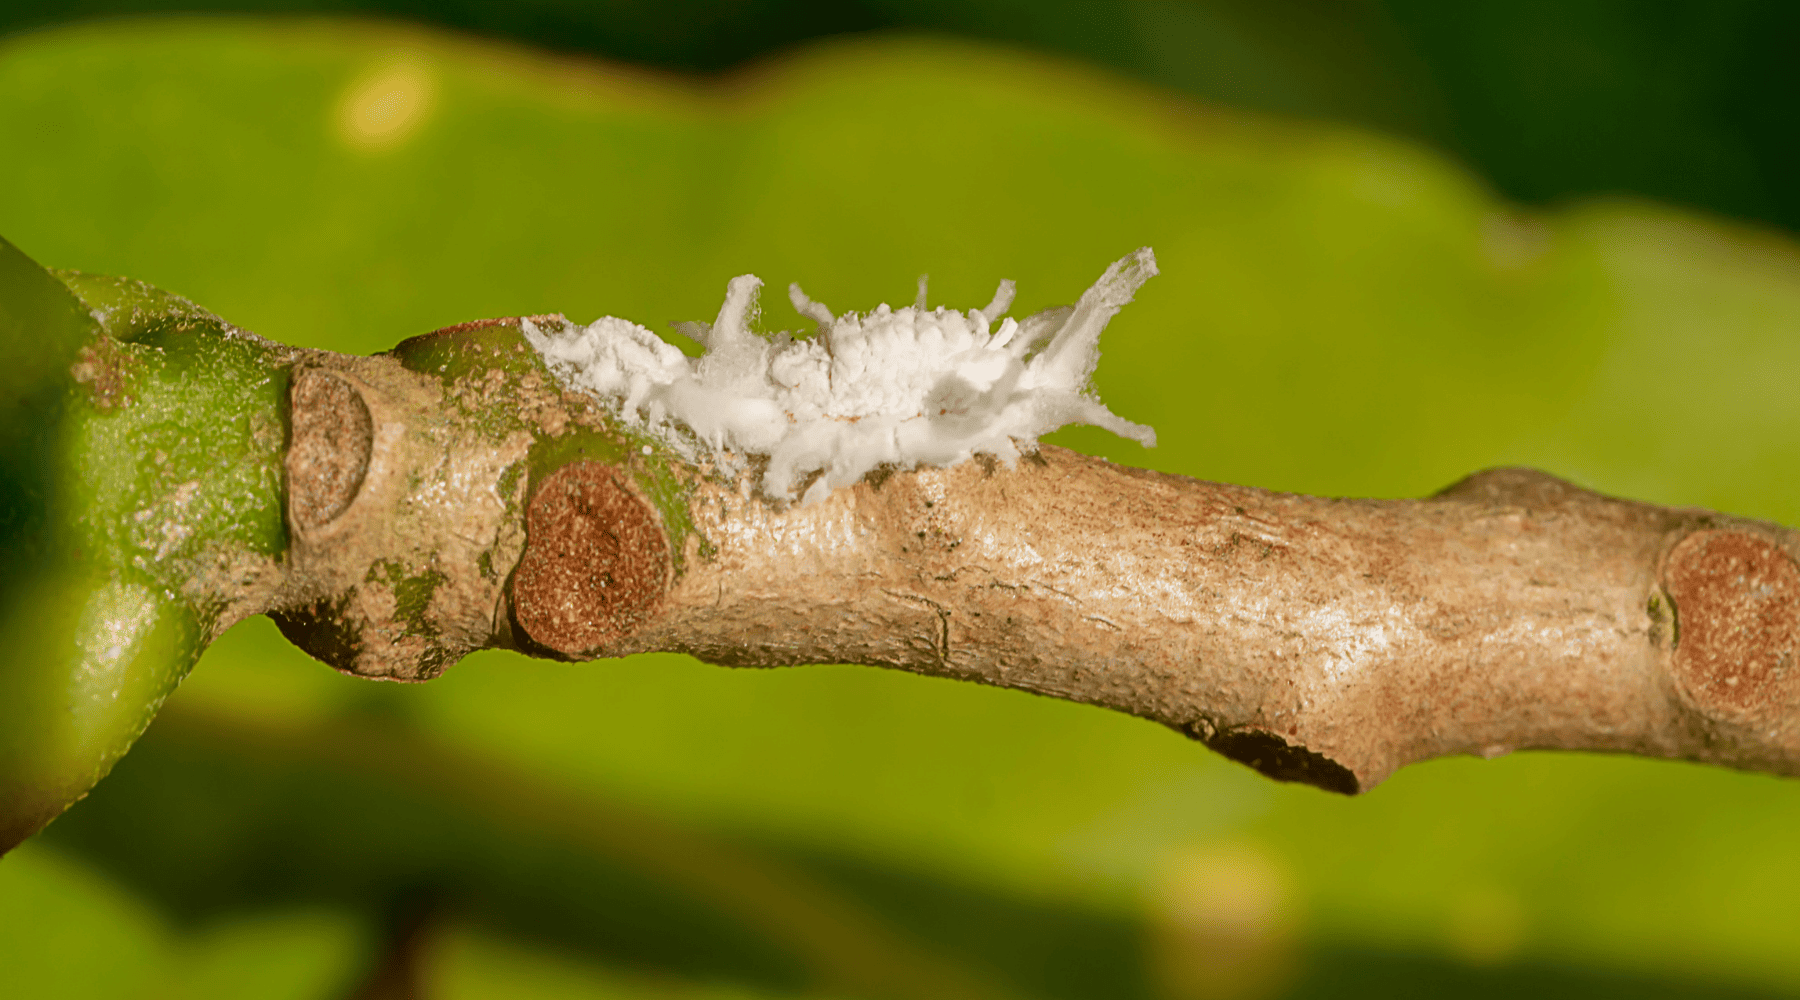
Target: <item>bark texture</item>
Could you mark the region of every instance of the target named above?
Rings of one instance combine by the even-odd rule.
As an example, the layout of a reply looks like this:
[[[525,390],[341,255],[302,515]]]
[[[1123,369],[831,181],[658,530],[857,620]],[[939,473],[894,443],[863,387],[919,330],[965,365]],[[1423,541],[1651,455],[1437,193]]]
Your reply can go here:
[[[669,649],[728,666],[862,663],[1015,688],[1128,712],[1172,727],[1271,776],[1350,794],[1368,790],[1404,764],[1440,755],[1559,748],[1686,758],[1784,774],[1800,773],[1800,535],[1768,523],[1610,499],[1530,469],[1481,472],[1426,500],[1357,500],[1290,495],[1133,469],[1048,446],[1009,471],[990,462],[872,476],[808,508],[775,506],[738,479],[685,468],[681,528],[646,489],[637,458],[576,458],[509,479],[529,448],[522,432],[464,431],[434,408],[438,382],[377,358],[295,381],[295,443],[289,459],[298,574],[278,618],[295,641],[346,671],[402,679],[429,678],[464,649],[491,644],[574,660]],[[592,404],[525,385],[539,427],[601,427],[605,418]],[[407,612],[407,581],[436,581]],[[432,653],[409,661],[408,643]]]
[[[1272,776],[1350,793],[1368,789],[1406,763],[1458,752],[1494,756],[1527,747],[1619,751],[1795,773],[1800,676],[1792,670],[1800,596],[1793,535],[1769,525],[1613,500],[1531,470],[1501,469],[1476,475],[1427,500],[1369,501],[1286,495],[1135,470],[1048,446],[1014,471],[965,466],[897,475],[844,490],[814,508],[777,512],[745,492],[709,489],[695,506],[718,551],[672,587],[658,610],[630,635],[583,652],[603,656],[665,648],[740,667],[850,661],[1012,687],[1115,709],[1164,723]]]

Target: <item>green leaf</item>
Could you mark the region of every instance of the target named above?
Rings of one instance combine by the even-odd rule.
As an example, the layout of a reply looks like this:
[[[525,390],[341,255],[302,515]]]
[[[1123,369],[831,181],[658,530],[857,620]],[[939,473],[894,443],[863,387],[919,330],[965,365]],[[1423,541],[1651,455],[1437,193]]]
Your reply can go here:
[[[124,997],[140,996],[166,973],[173,961],[171,932],[162,918],[129,892],[70,856],[35,842],[0,859],[0,968],[5,968],[8,991],[21,996]]]
[[[0,143],[0,189],[37,193],[8,206],[7,231],[46,259],[175,288],[261,334],[308,346],[371,352],[432,328],[483,316],[562,311],[579,320],[612,313],[654,325],[713,315],[728,278],[751,270],[842,310],[910,300],[917,274],[930,271],[933,303],[983,305],[1001,277],[1019,281],[1018,312],[1068,302],[1124,251],[1154,244],[1164,271],[1108,329],[1096,382],[1115,412],[1158,428],[1152,452],[1074,431],[1058,440],[1117,460],[1213,479],[1324,493],[1421,495],[1488,464],[1535,463],[1602,490],[1800,522],[1786,471],[1800,461],[1800,411],[1785,383],[1800,366],[1800,271],[1790,239],[1644,205],[1610,203],[1522,213],[1437,154],[1375,135],[1179,106],[1164,95],[1014,52],[922,40],[843,41],[713,85],[654,79],[365,25],[186,21],[93,26],[16,38],[0,47]],[[1138,720],[1010,693],[851,668],[734,673],[671,657],[569,666],[483,653],[422,688],[359,686],[303,659],[260,621],[228,636],[176,698],[266,726],[371,714],[594,801],[624,803],[928,889],[884,893],[845,875],[886,918],[997,963],[1046,964],[995,929],[1040,906],[1124,968],[1138,968],[1138,926],[1188,850],[1252,844],[1294,883],[1302,935],[1369,982],[1488,961],[1600,970],[1559,983],[1638,983],[1671,974],[1703,982],[1800,985],[1788,911],[1800,888],[1789,832],[1800,827],[1800,784],[1680,765],[1550,754],[1442,762],[1406,771],[1369,797],[1343,803],[1266,782]],[[181,797],[125,770],[48,834],[143,871],[225,868],[191,837],[234,834],[278,857],[286,807],[198,781]],[[320,793],[300,805],[336,835],[356,843],[429,844],[452,872],[552,862],[418,823],[366,823],[357,797]],[[130,818],[152,812],[188,833],[146,845]],[[582,908],[576,882],[533,897]],[[241,745],[223,738],[195,754],[228,763]],[[771,295],[765,325],[804,323]],[[378,873],[412,874],[397,847]],[[601,950],[600,932],[558,946]],[[982,892],[1013,908],[970,905]]]

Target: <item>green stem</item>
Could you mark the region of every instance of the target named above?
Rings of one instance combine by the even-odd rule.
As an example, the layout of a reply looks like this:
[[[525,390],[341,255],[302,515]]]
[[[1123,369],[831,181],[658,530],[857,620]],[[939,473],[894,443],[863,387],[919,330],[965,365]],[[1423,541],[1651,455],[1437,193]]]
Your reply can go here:
[[[255,595],[273,583],[288,540],[281,507],[288,350],[236,330],[192,304],[133,281],[47,272],[0,240],[0,373],[5,430],[0,430],[0,562],[0,640],[9,655],[0,669],[0,850],[12,847],[87,792],[131,745],[210,640],[255,607]]]

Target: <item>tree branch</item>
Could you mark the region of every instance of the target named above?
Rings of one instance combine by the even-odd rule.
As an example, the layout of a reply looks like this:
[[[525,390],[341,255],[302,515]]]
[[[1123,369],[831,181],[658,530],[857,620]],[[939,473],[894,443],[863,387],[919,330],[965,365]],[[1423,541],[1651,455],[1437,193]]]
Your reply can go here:
[[[822,324],[814,338],[753,331],[757,279],[734,278],[715,324],[689,327],[708,352],[691,359],[644,328],[610,317],[579,327],[559,315],[480,321],[413,338],[374,358],[295,349],[262,340],[179,298],[129,280],[49,273],[0,241],[0,341],[34,347],[14,359],[16,419],[0,437],[0,463],[12,476],[0,523],[11,559],[0,624],[19,654],[0,673],[0,850],[11,848],[85,793],[138,736],[208,642],[245,616],[268,612],[292,642],[360,677],[426,681],[474,649],[499,647],[568,660],[668,649],[734,667],[853,662],[1010,687],[1131,713],[1172,727],[1271,776],[1350,794],[1369,789],[1404,764],[1438,755],[1552,747],[1678,757],[1787,774],[1799,772],[1800,536],[1770,524],[1607,499],[1534,471],[1484,472],[1426,501],[1299,497],[1145,472],[1034,443],[1067,422],[1088,422],[1149,443],[1154,433],[1109,411],[1089,390],[1101,330],[1156,268],[1147,248],[1114,263],[1074,306],[1012,320],[1008,284],[980,311],[886,307],[838,316],[793,288],[794,306]]]
[[[596,402],[529,375],[472,374],[446,383],[391,360],[315,355],[293,384],[295,442],[288,453],[295,569],[270,603],[289,638],[340,668],[368,676],[424,680],[470,649],[496,645],[568,660],[668,649],[732,667],[854,662],[1010,687],[1128,712],[1172,727],[1271,776],[1351,794],[1369,789],[1406,763],[1449,754],[1556,748],[1678,757],[1791,775],[1800,769],[1800,673],[1791,669],[1800,640],[1800,536],[1771,524],[1605,498],[1529,469],[1485,471],[1425,500],[1341,500],[1282,494],[1138,470],[1046,446],[1008,470],[991,460],[909,472],[882,469],[810,506],[782,504],[756,492],[753,471],[728,476],[636,444]],[[468,417],[496,404],[528,415],[543,440],[589,442],[548,455],[528,434]],[[518,324],[497,320],[435,335],[493,353]],[[476,383],[490,394],[458,411]]]

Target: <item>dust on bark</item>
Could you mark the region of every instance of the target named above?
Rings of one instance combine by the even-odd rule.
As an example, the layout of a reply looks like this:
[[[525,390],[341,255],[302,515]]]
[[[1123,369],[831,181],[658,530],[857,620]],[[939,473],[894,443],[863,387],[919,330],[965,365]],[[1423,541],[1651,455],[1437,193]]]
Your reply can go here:
[[[126,368],[131,358],[109,337],[99,337],[94,344],[82,347],[70,369],[71,377],[88,390],[93,406],[102,413],[108,413],[134,402],[129,388]]]

